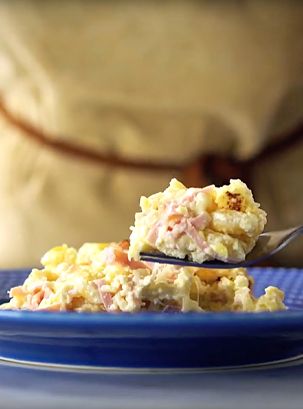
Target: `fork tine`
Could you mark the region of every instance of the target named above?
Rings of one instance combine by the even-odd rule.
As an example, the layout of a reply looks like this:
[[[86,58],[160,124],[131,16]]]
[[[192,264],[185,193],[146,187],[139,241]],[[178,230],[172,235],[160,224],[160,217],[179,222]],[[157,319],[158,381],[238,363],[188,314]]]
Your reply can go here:
[[[203,268],[222,269],[237,268],[243,266],[247,266],[252,263],[248,261],[244,261],[239,263],[227,263],[222,261],[216,260],[206,261],[202,263],[194,262],[187,259],[180,259],[168,256],[164,254],[160,253],[147,253],[144,252],[140,253],[140,260],[156,263],[167,264],[182,266]]]

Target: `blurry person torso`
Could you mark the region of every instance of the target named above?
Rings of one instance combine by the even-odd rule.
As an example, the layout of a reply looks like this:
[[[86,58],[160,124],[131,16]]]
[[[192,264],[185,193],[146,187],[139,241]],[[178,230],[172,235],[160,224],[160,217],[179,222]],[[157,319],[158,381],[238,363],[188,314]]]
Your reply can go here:
[[[199,161],[204,154],[231,157],[245,163],[303,122],[303,3],[296,1],[283,2],[185,1],[163,2],[145,1],[28,1],[4,1],[0,3],[0,99],[4,108],[0,116],[0,267],[27,266],[38,263],[40,255],[50,247],[64,242],[77,247],[86,241],[111,241],[127,238],[141,194],[148,195],[165,187],[173,176],[182,177],[183,167]],[[302,183],[303,165],[303,148],[301,143],[253,166],[250,179],[255,197],[268,213],[268,229],[280,229],[302,223],[303,197]],[[50,147],[58,141],[114,158],[158,164],[160,168],[156,169],[99,162]],[[282,264],[302,265],[303,259],[299,246],[294,245],[282,256]],[[12,118],[19,118],[50,140],[49,145],[38,142]]]

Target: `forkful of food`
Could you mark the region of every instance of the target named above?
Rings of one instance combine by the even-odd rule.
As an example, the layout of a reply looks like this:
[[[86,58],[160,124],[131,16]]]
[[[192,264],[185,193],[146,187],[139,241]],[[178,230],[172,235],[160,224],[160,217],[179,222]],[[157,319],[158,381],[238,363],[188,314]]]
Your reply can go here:
[[[225,269],[252,266],[263,261],[284,248],[291,242],[303,234],[303,225],[298,226],[285,230],[262,233],[266,222],[266,214],[254,200],[252,193],[241,180],[231,180],[229,185],[218,187],[213,185],[202,188],[187,188],[174,178],[166,190],[148,197],[142,197],[140,201],[142,211],[136,214],[135,221],[130,238],[129,258],[156,263],[169,264],[192,267]]]
[[[291,242],[303,234],[303,225],[280,231],[267,232],[260,235],[253,250],[247,255],[245,259],[237,262],[232,260],[225,261],[217,260],[208,260],[201,263],[190,260],[187,255],[184,259],[168,256],[162,253],[158,252],[151,253],[147,252],[140,252],[140,260],[151,262],[169,264],[192,267],[222,269],[226,269],[242,267],[247,267],[255,265],[267,259],[287,246]]]

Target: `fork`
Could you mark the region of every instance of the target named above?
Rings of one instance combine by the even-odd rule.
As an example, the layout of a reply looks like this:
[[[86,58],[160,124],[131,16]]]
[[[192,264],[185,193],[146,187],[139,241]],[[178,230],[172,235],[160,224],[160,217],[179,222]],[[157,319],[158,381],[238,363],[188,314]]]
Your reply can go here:
[[[260,263],[286,247],[289,243],[303,234],[303,224],[286,230],[267,232],[260,235],[254,248],[247,256],[245,260],[237,262],[226,262],[218,260],[204,261],[206,262],[200,263],[191,261],[187,258],[183,259],[168,256],[162,253],[158,252],[149,253],[147,252],[140,252],[140,259],[144,261],[165,264],[170,264],[191,267],[193,267],[223,269],[245,267],[251,266]]]

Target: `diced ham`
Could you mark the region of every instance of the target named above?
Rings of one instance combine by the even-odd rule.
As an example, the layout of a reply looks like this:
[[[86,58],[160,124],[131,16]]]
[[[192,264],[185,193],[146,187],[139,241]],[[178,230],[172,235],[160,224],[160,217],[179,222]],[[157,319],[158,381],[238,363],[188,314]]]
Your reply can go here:
[[[207,227],[211,220],[211,218],[207,212],[205,212],[201,214],[200,215],[190,219],[190,222],[196,229],[201,230],[205,229]]]
[[[44,297],[45,293],[42,289],[41,290],[36,292],[32,295],[31,295],[30,299],[29,304],[32,309],[37,309],[39,306]]]
[[[146,263],[140,261],[130,260],[129,263],[129,267],[132,269],[144,269],[148,268],[148,267]]]
[[[174,282],[177,278],[178,275],[176,271],[172,272],[171,272],[167,274],[167,280],[170,282]]]
[[[122,249],[120,246],[110,246],[106,248],[105,248],[103,252],[104,261],[107,265],[108,264],[120,263],[121,265],[130,267],[132,269],[147,268],[146,264],[144,262],[132,260],[129,260],[126,252],[123,245]]]
[[[176,212],[172,208],[173,203],[169,205],[171,206],[167,210],[162,218],[156,223],[152,227],[149,232],[146,239],[147,241],[151,246],[155,246],[159,234],[159,230],[162,225],[167,225],[167,229],[169,232],[173,232],[175,228],[175,226],[179,224],[182,220],[183,216]]]
[[[163,212],[167,215],[171,215],[178,214],[178,209],[181,203],[182,204],[183,204],[183,200],[182,198],[181,202],[173,201],[169,202],[165,207],[165,212]]]
[[[100,299],[106,310],[106,311],[110,311],[111,310],[110,307],[112,306],[113,302],[111,293],[107,291],[103,291],[102,288],[106,283],[103,279],[99,279],[94,281],[95,285],[96,284],[100,298]]]
[[[43,288],[44,292],[44,299],[46,299],[50,297],[53,293],[51,289],[47,286],[45,286],[44,290]]]
[[[184,218],[181,222],[174,225],[171,230],[171,233],[175,240],[179,239],[182,235],[186,233],[186,219]]]
[[[110,311],[110,309],[113,303],[112,296],[109,292],[102,292],[102,290],[99,294],[102,302],[106,310],[106,311]]]
[[[129,260],[128,257],[128,256],[123,250],[122,252],[119,248],[115,249],[115,261],[121,264],[121,265],[130,267],[132,269],[142,269],[147,268],[147,266],[144,262],[132,260],[133,259]]]
[[[108,246],[103,250],[102,255],[104,258],[104,262],[107,264],[113,264],[115,261],[116,257],[115,248],[112,246]]]
[[[145,262],[146,266],[151,270],[153,269],[156,263],[152,262]]]
[[[202,245],[202,239],[192,229],[203,230],[210,223],[210,217],[208,213],[204,212],[198,216],[190,218],[187,218],[178,212],[179,205],[185,205],[192,202],[199,193],[201,193],[201,189],[193,188],[188,190],[184,196],[180,200],[172,201],[167,205],[165,210],[161,219],[151,227],[146,239],[151,246],[155,246],[159,235],[159,230],[163,225],[167,226],[167,230],[176,240],[183,234],[189,234],[198,244],[200,248]],[[212,185],[204,189],[205,194],[206,193],[210,192],[214,186]],[[205,246],[203,243],[203,249]]]
[[[193,227],[191,223],[187,220],[187,224],[186,233],[197,245],[200,249],[204,251],[209,249],[209,245],[208,244],[200,235],[197,230]]]
[[[200,191],[200,189],[192,188],[188,188],[186,192],[182,199],[181,198],[181,203],[183,204],[187,203],[191,203],[195,198]]]
[[[40,286],[35,287],[31,294],[28,295],[28,303],[31,309],[35,310],[39,307],[42,301],[43,300],[49,297],[52,293],[51,289],[46,285],[42,286],[41,288],[41,283]]]
[[[66,305],[66,309],[70,311],[81,308],[85,302],[85,298],[81,296],[77,296],[73,298],[72,298],[71,302]]]
[[[155,244],[157,240],[159,232],[159,228],[161,227],[162,221],[160,221],[156,223],[152,226],[146,238],[147,242],[152,246],[155,246]]]
[[[124,240],[120,242],[119,241],[119,246],[124,250],[128,250],[130,245],[129,240]]]
[[[205,240],[200,236],[197,230],[203,230],[210,223],[210,218],[209,213],[205,212],[200,215],[193,218],[187,218],[177,213],[170,214],[166,216],[167,231],[177,240],[179,238],[184,234],[186,234],[193,239],[201,250],[209,249],[209,247]],[[158,235],[160,226],[165,223],[163,220],[160,220],[152,227],[147,237],[147,240],[150,245],[155,245]]]

